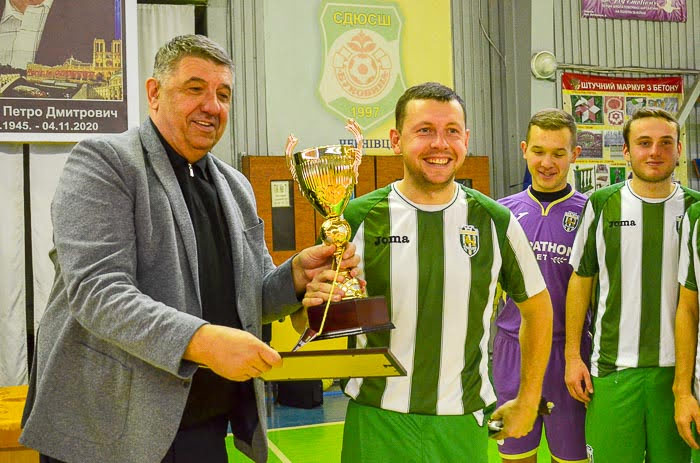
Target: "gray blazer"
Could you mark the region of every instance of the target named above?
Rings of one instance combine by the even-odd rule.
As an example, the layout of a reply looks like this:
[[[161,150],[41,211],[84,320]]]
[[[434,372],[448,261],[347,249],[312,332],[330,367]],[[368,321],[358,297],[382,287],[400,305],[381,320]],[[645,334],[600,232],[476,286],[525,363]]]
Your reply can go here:
[[[75,146],[67,161],[52,204],[55,249],[50,253],[57,274],[38,333],[36,351],[21,443],[65,462],[160,462],[173,440],[180,422],[196,365],[181,358],[192,335],[202,324],[195,234],[181,190],[166,154],[149,120],[139,127],[125,132],[84,141]],[[235,280],[238,313],[244,329],[259,337],[262,323],[278,319],[299,307],[292,281],[290,260],[276,269],[264,243],[263,224],[257,215],[252,188],[242,174],[208,153],[207,160],[229,227]],[[266,421],[262,381],[254,380],[259,422],[250,445],[236,438],[236,446],[257,462],[267,460]]]

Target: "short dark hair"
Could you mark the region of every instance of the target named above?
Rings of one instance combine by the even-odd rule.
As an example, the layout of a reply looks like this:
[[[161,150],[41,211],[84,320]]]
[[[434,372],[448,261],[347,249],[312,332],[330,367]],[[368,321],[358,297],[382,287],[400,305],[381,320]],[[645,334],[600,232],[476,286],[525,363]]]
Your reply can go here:
[[[153,73],[153,77],[159,80],[163,79],[172,72],[181,59],[188,57],[196,57],[208,60],[223,65],[227,66],[233,76],[233,61],[224,49],[206,36],[190,34],[186,35],[176,36],[159,49],[155,57]]]
[[[403,123],[405,118],[405,108],[409,101],[414,100],[434,100],[442,102],[448,102],[454,100],[458,102],[462,108],[466,125],[466,106],[464,100],[452,89],[442,84],[435,82],[427,82],[413,86],[406,90],[397,102],[395,110],[396,129],[401,132]]]
[[[529,144],[530,133],[533,126],[538,127],[543,130],[557,131],[565,128],[569,130],[571,137],[570,147],[573,149],[577,143],[577,128],[576,123],[572,115],[558,108],[548,108],[536,112],[531,118],[528,124],[525,141]]]
[[[634,112],[630,119],[626,121],[623,127],[623,136],[625,145],[629,147],[629,135],[632,123],[637,120],[645,118],[661,118],[676,125],[677,143],[680,139],[680,125],[676,118],[669,112],[661,108],[651,107],[643,107]]]

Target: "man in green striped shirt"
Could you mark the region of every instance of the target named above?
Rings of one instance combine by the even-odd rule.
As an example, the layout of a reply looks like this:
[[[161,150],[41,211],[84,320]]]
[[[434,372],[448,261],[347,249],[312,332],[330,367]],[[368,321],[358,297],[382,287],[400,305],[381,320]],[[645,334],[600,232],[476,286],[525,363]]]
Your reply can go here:
[[[696,269],[700,268],[700,238],[699,234],[700,203],[696,203],[688,209],[682,224],[678,279],[680,286],[679,299],[675,323],[676,368],[673,389],[675,400],[674,404],[676,425],[680,435],[691,448],[693,461],[700,462],[700,447],[698,443],[696,430],[700,428],[700,406],[698,402],[700,395],[700,356],[698,352],[699,315],[698,274]]]
[[[521,309],[522,380],[518,396],[498,409],[492,416],[504,420],[504,429],[494,438],[521,437],[531,429],[540,399],[542,381],[550,350],[552,326],[551,302],[533,252],[522,229],[508,209],[480,193],[455,183],[455,173],[466,157],[469,132],[466,128],[464,101],[452,90],[438,83],[426,83],[408,89],[396,104],[396,127],[390,133],[394,153],[404,156],[404,179],[350,202],[344,214],[352,229],[369,295],[385,295],[395,330],[358,336],[354,341],[358,347],[388,346],[407,371],[407,376],[394,378],[350,378],[343,391],[351,397],[346,418],[342,458],[344,462],[404,461],[419,462],[452,461],[487,462],[487,435],[484,412],[496,399],[489,375],[488,343],[495,289],[499,281]]]
[[[673,418],[673,397],[671,388],[674,372],[674,320],[678,289],[677,283],[680,221],[687,208],[700,198],[700,194],[672,182],[672,174],[680,157],[679,125],[672,115],[661,109],[644,108],[636,112],[625,124],[623,154],[633,172],[632,179],[596,191],[585,206],[570,260],[574,270],[568,286],[566,316],[566,382],[571,396],[587,404],[586,425],[586,441],[590,461],[623,463],[688,462],[689,450],[676,431]],[[598,282],[593,321],[593,347],[590,373],[580,355],[581,330],[597,275]]]

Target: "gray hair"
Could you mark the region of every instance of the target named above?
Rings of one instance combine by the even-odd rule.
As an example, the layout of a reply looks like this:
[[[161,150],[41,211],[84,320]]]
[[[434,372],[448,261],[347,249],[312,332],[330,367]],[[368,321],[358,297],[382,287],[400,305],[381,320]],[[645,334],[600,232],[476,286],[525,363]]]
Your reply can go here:
[[[233,61],[224,49],[219,45],[205,36],[201,35],[182,35],[173,38],[159,49],[155,57],[153,73],[154,78],[161,80],[168,76],[178,64],[180,60],[186,57],[196,57],[208,60],[223,65],[227,66],[233,76]]]

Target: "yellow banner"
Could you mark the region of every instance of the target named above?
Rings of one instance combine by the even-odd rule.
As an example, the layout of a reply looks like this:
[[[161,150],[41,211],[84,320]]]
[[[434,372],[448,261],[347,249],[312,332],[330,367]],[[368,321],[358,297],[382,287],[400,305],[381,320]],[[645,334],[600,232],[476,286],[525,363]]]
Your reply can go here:
[[[394,127],[394,110],[396,102],[406,88],[427,81],[435,81],[453,87],[451,11],[449,1],[404,0],[400,2],[380,1],[350,1],[338,2],[329,0],[323,2],[320,8],[320,19],[323,42],[323,62],[319,84],[319,97],[330,113],[343,120],[350,118],[356,119],[365,134],[364,146],[366,154],[391,154],[388,131]],[[340,143],[351,143],[350,139]]]

